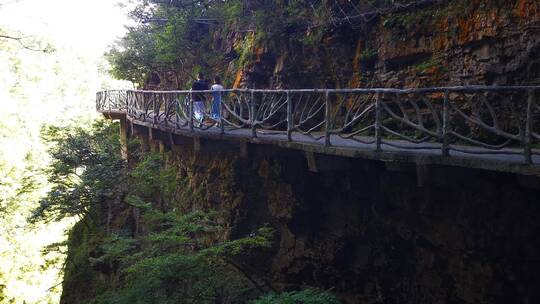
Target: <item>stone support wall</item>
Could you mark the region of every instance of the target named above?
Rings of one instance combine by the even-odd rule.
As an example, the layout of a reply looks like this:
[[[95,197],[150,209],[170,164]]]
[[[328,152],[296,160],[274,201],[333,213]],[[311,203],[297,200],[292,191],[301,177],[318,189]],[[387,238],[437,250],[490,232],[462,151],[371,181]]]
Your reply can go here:
[[[535,303],[540,301],[540,293],[536,287],[540,282],[540,223],[537,219],[540,214],[538,178],[476,170],[437,166],[418,167],[407,163],[388,164],[358,159],[336,160],[291,150],[269,149],[263,145],[235,146],[230,143],[219,153],[219,140],[200,143],[196,152],[193,142],[178,140],[184,144],[171,146],[170,165],[177,167],[182,178],[189,183],[184,193],[198,193],[197,198],[186,198],[180,206],[170,206],[184,210],[205,209],[219,210],[226,229],[225,239],[248,235],[266,223],[275,228],[276,233],[273,251],[245,262],[253,272],[263,276],[279,290],[293,289],[308,285],[333,290],[348,303]],[[248,151],[241,158],[240,151]]]

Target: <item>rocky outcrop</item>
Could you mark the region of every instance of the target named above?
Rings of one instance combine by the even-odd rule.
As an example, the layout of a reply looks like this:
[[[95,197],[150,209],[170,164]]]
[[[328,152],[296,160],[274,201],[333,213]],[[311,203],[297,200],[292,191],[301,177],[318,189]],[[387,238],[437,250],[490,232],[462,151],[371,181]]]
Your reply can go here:
[[[249,158],[241,158],[235,153],[203,152],[194,153],[191,146],[175,146],[170,161],[190,184],[184,191],[200,195],[194,200],[185,200],[186,205],[177,207],[189,210],[201,208],[219,210],[226,227],[228,239],[246,236],[266,222],[275,228],[276,238],[272,256],[254,258],[250,263],[253,272],[266,279],[278,290],[294,289],[306,285],[332,290],[347,303],[536,303],[540,298],[540,294],[536,288],[540,281],[540,265],[537,260],[540,255],[539,222],[540,207],[537,203],[539,190],[522,186],[521,178],[506,174],[446,167],[429,167],[427,178],[419,185],[416,168],[403,163],[391,170],[378,161],[351,160],[347,171],[311,173],[302,153],[265,147],[251,147]]]
[[[381,303],[404,303],[417,304],[450,303],[476,304],[537,303],[540,297],[537,287],[540,282],[540,229],[539,214],[540,178],[454,167],[417,165],[410,163],[385,163],[373,160],[340,158],[316,155],[306,156],[305,152],[268,145],[191,138],[152,132],[152,139],[146,131],[134,133],[140,138],[141,149],[164,153],[166,162],[146,167],[144,172],[154,178],[161,175],[161,169],[174,169],[174,181],[165,188],[174,188],[166,198],[152,189],[151,201],[160,211],[184,214],[199,210],[217,212],[218,225],[224,228],[209,242],[234,240],[252,236],[262,226],[271,226],[274,232],[272,247],[242,256],[242,271],[276,291],[298,290],[308,286],[332,291],[348,304]],[[125,274],[119,269],[123,256],[109,257],[106,250],[120,234],[138,240],[159,231],[160,226],[147,226],[138,205],[129,204],[119,201],[98,205],[94,217],[88,217],[77,223],[70,233],[61,303],[95,303],[103,296],[112,294],[122,286]],[[130,166],[135,167],[140,156],[135,149],[130,149]],[[309,162],[316,157],[317,171]],[[325,165],[318,161],[335,161]]]
[[[480,84],[517,85],[540,84],[540,4],[533,0],[497,1],[457,1],[436,2],[427,6],[384,13],[372,20],[359,25],[344,23],[326,32],[319,38],[309,39],[314,34],[310,30],[292,35],[283,35],[269,42],[260,41],[251,45],[251,57],[240,67],[230,64],[227,77],[235,80],[233,86],[276,88],[305,88],[310,87],[329,88],[352,87],[415,87]],[[246,39],[245,35],[228,35],[240,42]]]

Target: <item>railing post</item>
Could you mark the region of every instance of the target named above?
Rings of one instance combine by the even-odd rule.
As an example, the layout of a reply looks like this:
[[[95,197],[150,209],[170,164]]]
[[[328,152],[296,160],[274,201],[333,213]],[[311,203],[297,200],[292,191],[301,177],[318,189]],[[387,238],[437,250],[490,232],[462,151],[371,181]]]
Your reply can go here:
[[[179,128],[179,116],[180,102],[180,98],[178,93],[174,93],[174,102],[175,120],[175,128]]]
[[[251,125],[252,137],[257,137],[256,130],[256,109],[255,94],[254,90],[251,90],[251,112],[252,116],[251,117]]]
[[[289,142],[292,141],[292,132],[294,125],[293,117],[292,112],[292,103],[290,99],[290,95],[288,89],[286,92],[287,112],[287,139]]]
[[[325,89],[325,146],[331,146],[331,142],[330,138],[331,134],[331,128],[330,113],[331,109],[330,108],[330,104],[329,91]]]
[[[136,92],[132,92],[132,101],[130,105],[130,110],[133,116],[133,117],[137,117],[138,111],[138,107],[140,98],[139,95],[141,93]]]
[[[126,117],[129,117],[129,91],[125,91],[125,105]]]
[[[157,124],[158,114],[156,98],[157,100],[157,93],[152,93],[153,99],[152,97],[153,103],[153,123],[156,124]]]
[[[136,105],[136,96],[134,92],[132,91],[128,91],[127,100],[127,108],[128,116],[135,116],[135,113],[133,109]]]
[[[128,92],[130,91],[125,91],[125,108],[127,114],[128,111]]]
[[[143,99],[144,98],[141,92],[134,92],[134,104],[132,109],[133,113],[133,114],[136,118],[140,119],[140,115],[141,99]]]
[[[446,157],[450,155],[449,150],[449,134],[448,136],[450,126],[449,105],[449,91],[445,89],[444,93],[443,110],[442,116],[443,122],[441,138],[442,142],[442,156]]]
[[[376,148],[376,152],[380,152],[381,150],[381,143],[382,139],[381,128],[381,105],[382,93],[377,91],[376,95],[375,114],[375,134]]]
[[[129,93],[128,102],[129,100],[128,107],[128,111],[130,116],[135,116],[136,114],[135,110],[134,109],[136,106],[137,97],[135,92],[130,91]]]
[[[170,102],[168,102],[168,98],[169,93],[164,93],[161,95],[162,99],[161,97],[160,109],[162,104],[164,108],[163,118],[164,118],[165,125],[168,126],[169,124],[168,114],[170,110]]]
[[[189,96],[189,120],[188,122],[190,131],[193,132],[194,130],[194,121],[193,123],[194,116],[193,118],[194,113],[193,96],[193,94],[191,90],[190,89]]]
[[[219,105],[219,119],[218,123],[220,128],[220,132],[222,135],[226,132],[225,131],[223,116],[223,104],[225,101],[225,95],[229,96],[228,95],[230,94],[223,94],[223,92],[219,92],[220,96],[221,97]]]
[[[532,88],[531,90],[528,90],[527,106],[526,111],[526,115],[524,133],[522,141],[524,152],[525,163],[532,164],[532,157],[531,136],[532,112],[533,100],[535,92]]]
[[[131,116],[132,114],[132,110],[134,102],[135,96],[134,92],[130,91],[127,91],[126,100],[126,110],[128,114],[128,116]]]
[[[150,95],[149,94],[151,93],[145,93],[143,92],[142,94],[143,98],[142,103],[143,101],[143,110],[144,112],[143,121],[147,122],[145,121],[147,120],[149,113],[149,103],[148,99]]]
[[[106,95],[105,95],[109,111],[111,110],[111,104],[109,96],[109,92],[107,91]]]

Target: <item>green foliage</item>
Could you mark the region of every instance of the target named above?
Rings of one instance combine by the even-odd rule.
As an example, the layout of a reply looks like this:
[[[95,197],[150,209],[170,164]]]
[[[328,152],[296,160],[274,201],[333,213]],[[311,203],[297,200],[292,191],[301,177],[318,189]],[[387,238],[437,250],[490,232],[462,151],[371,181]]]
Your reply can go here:
[[[446,17],[464,16],[470,12],[472,5],[471,1],[461,0],[455,0],[453,1],[448,1],[435,5],[420,9],[402,11],[388,15],[383,22],[383,26],[392,30],[405,30],[412,31],[429,25],[441,18]]]
[[[325,32],[319,29],[315,29],[310,31],[307,34],[302,36],[301,41],[304,45],[304,46],[308,46],[313,47],[319,45],[322,41],[324,33]]]
[[[455,24],[454,19],[468,16],[471,12],[499,6],[507,7],[503,0],[491,1],[469,1],[461,0],[445,1],[421,5],[416,1],[395,2],[390,0],[354,1],[354,10],[348,1],[340,2],[339,8],[334,1],[325,1],[315,5],[312,1],[240,1],[197,0],[188,5],[182,1],[167,1],[150,0],[142,2],[134,15],[141,25],[130,29],[130,33],[111,51],[110,56],[114,74],[118,77],[135,81],[141,86],[152,71],[160,73],[174,71],[183,86],[187,86],[199,70],[209,75],[233,74],[237,70],[245,68],[256,59],[254,55],[258,49],[280,50],[295,47],[301,48],[306,56],[317,56],[319,46],[325,43],[325,37],[335,37],[350,34],[351,30],[344,16],[357,9],[369,15],[378,11],[383,25],[387,29],[390,41],[405,41],[413,35],[422,35],[446,17],[448,24]],[[348,20],[360,28],[359,33],[367,34],[375,24],[359,18]],[[362,54],[362,60],[371,62],[377,57],[374,49]],[[455,37],[459,26],[449,26],[447,36]],[[415,3],[419,5],[401,6]],[[231,51],[230,43],[234,44]]]
[[[132,28],[120,41],[117,46],[113,47],[105,56],[112,65],[111,74],[118,79],[128,80],[137,84],[142,85],[151,72],[157,68],[157,64],[156,59],[157,55],[156,44],[156,37],[152,30],[147,27],[141,27],[136,30]]]
[[[84,303],[86,299],[94,297],[101,292],[107,289],[107,283],[101,275],[95,263],[91,258],[98,250],[106,235],[97,223],[83,219],[75,224],[69,233],[68,242],[68,252],[64,269],[62,302],[69,303]]]
[[[341,303],[333,294],[327,291],[323,291],[315,289],[307,289],[300,291],[286,292],[279,294],[271,294],[263,296],[256,300],[249,302],[252,304],[337,304]]]
[[[99,248],[101,253],[98,257],[89,257],[89,261],[91,265],[96,265],[106,263],[117,262],[121,262],[129,258],[131,254],[135,251],[137,243],[138,243],[135,239],[128,237],[122,235],[117,233],[112,233],[99,240],[100,244]]]
[[[7,300],[7,295],[5,294],[5,290],[7,286],[5,283],[5,280],[2,273],[0,273],[0,303],[1,303]]]
[[[444,18],[449,19],[450,24],[455,23],[452,19],[459,18],[467,18],[472,12],[486,10],[493,8],[497,8],[503,12],[510,12],[511,8],[507,6],[512,4],[512,2],[501,0],[485,0],[479,1],[457,0],[445,1],[423,8],[400,11],[387,15],[384,19],[383,26],[390,30],[391,38],[403,41],[407,39],[407,34],[415,33],[417,31],[423,31],[427,29],[431,29],[437,22]],[[451,37],[457,36],[458,26],[449,26],[447,34]],[[501,9],[506,6],[506,9]]]
[[[242,16],[243,12],[243,1],[241,0],[229,0],[227,4],[228,5],[223,6],[223,17],[227,19],[228,20],[235,20],[242,21],[238,19]],[[214,16],[214,17],[218,17],[219,15],[218,16]]]
[[[181,215],[171,212],[164,212],[154,209],[148,209],[142,218],[151,233],[139,239],[116,235],[107,238],[101,249],[102,255],[91,260],[96,263],[100,263],[117,260],[121,262],[120,271],[125,278],[119,289],[111,290],[98,298],[97,303],[215,303],[217,298],[235,298],[241,296],[244,292],[253,288],[243,276],[229,264],[228,260],[252,250],[271,246],[269,240],[273,232],[268,228],[262,228],[259,233],[250,237],[231,241],[219,242],[219,233],[223,230],[217,222],[217,213],[197,211],[186,215]]]
[[[161,195],[169,196],[174,192],[176,184],[176,178],[177,172],[173,166],[166,166],[166,161],[167,155],[162,153],[147,153],[135,168],[131,172],[131,176],[133,179],[134,184],[131,188],[137,193],[150,194],[158,193]]]
[[[9,27],[9,20],[3,20],[2,30],[5,30],[4,34],[24,37],[23,44],[31,48],[43,50],[47,52],[30,51],[21,46],[18,41],[0,39],[0,96],[5,107],[4,117],[0,123],[0,274],[0,284],[5,286],[1,292],[4,296],[0,303],[57,303],[61,290],[61,276],[63,271],[64,251],[41,250],[52,242],[60,242],[65,238],[64,230],[72,225],[71,221],[29,224],[26,220],[39,205],[39,201],[50,188],[43,170],[48,164],[47,143],[39,136],[43,125],[53,122],[59,125],[73,124],[84,125],[95,115],[95,108],[93,103],[94,93],[102,84],[106,85],[109,78],[99,74],[93,52],[79,52],[77,47],[64,48],[59,45],[53,45],[57,49],[51,53],[51,41],[59,42],[38,29],[28,31],[35,33],[29,36]]]
[[[138,196],[136,195],[131,194],[127,195],[124,201],[127,204],[136,208],[137,208],[145,210],[151,208],[151,203],[145,201]]]
[[[443,65],[440,59],[436,58],[430,58],[415,65],[414,67],[418,72],[425,73],[432,69],[436,68],[437,72],[439,72],[444,73],[448,71],[448,68],[444,66]]]
[[[53,160],[46,172],[52,188],[41,201],[39,208],[35,209],[31,218],[33,222],[40,220],[47,222],[73,216],[82,216],[87,215],[93,210],[92,206],[98,206],[104,202],[117,200],[124,194],[126,183],[126,162],[120,157],[120,149],[118,125],[102,121],[97,121],[91,130],[80,127],[68,128],[48,127],[43,132],[44,139],[51,143],[50,154]]]
[[[48,173],[50,178],[54,177],[57,181],[47,199],[48,204],[36,211],[35,219],[42,219],[52,216],[59,218],[76,214],[82,217],[72,230],[68,242],[69,251],[66,265],[63,301],[85,303],[214,303],[220,299],[235,301],[246,298],[256,288],[247,271],[243,270],[242,257],[256,254],[271,246],[272,229],[265,226],[246,237],[228,241],[218,212],[202,210],[184,213],[174,208],[165,207],[173,204],[178,188],[185,190],[175,168],[169,164],[167,154],[148,153],[141,156],[138,163],[128,171],[123,160],[119,156],[118,138],[112,135],[119,130],[115,126],[101,122],[94,125],[91,130],[77,129],[65,131],[53,128],[47,130],[46,135],[55,143],[51,148],[53,161]],[[122,224],[121,218],[135,208],[141,213],[138,221],[144,228],[144,233],[137,236],[129,225]],[[108,202],[115,202],[117,210],[112,220],[117,224],[105,223],[104,205]],[[87,195],[79,196],[79,187],[84,187]]]
[[[110,51],[108,57],[112,67],[112,74],[121,79],[128,79],[142,87],[152,72],[162,73],[172,71],[179,75],[184,86],[189,84],[197,72],[201,71],[208,75],[225,73],[232,60],[236,69],[243,69],[246,63],[253,59],[254,46],[263,47],[281,43],[287,39],[298,40],[309,46],[315,46],[320,42],[325,32],[324,26],[311,26],[317,23],[326,24],[329,17],[324,6],[314,8],[309,1],[289,1],[285,3],[273,1],[265,1],[255,4],[240,0],[223,1],[215,0],[204,0],[194,1],[192,5],[187,5],[181,1],[166,2],[152,0],[142,2],[132,14],[142,24],[129,29],[129,33]],[[226,54],[222,39],[234,39],[234,51]],[[237,33],[235,37],[228,36],[229,31]]]
[[[361,53],[360,58],[361,61],[371,61],[375,60],[378,56],[378,51],[375,49],[371,48],[367,48]]]
[[[226,66],[224,62],[224,54],[217,48],[213,42],[212,32],[217,31],[229,26],[243,12],[242,1],[237,0],[229,1],[205,0],[207,1],[196,1],[191,5],[175,1],[167,3],[160,1],[143,1],[133,12],[134,18],[141,22],[139,26],[130,28],[128,34],[117,43],[108,53],[108,59],[112,67],[111,73],[117,78],[129,80],[142,87],[152,72],[163,73],[173,71],[183,79],[186,86],[193,79],[198,70],[209,74],[213,72],[221,74]],[[225,24],[219,24],[224,20]]]
[[[269,227],[263,226],[257,230],[257,233],[254,233],[248,237],[221,243],[200,252],[207,256],[218,256],[235,257],[251,253],[261,248],[270,248],[273,233],[273,229]]]
[[[255,36],[254,34],[248,34],[243,40],[238,43],[234,44],[234,48],[239,57],[236,61],[237,68],[244,68],[245,64],[249,61],[254,54]]]

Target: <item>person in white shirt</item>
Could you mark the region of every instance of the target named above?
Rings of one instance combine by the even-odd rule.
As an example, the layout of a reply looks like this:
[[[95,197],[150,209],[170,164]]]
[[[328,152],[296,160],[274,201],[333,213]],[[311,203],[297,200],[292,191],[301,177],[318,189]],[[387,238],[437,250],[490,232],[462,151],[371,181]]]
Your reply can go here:
[[[219,76],[214,77],[214,83],[211,87],[212,95],[213,98],[211,110],[211,117],[215,120],[219,122],[220,122],[221,118],[221,106],[222,92],[224,88],[221,83],[221,80]]]

